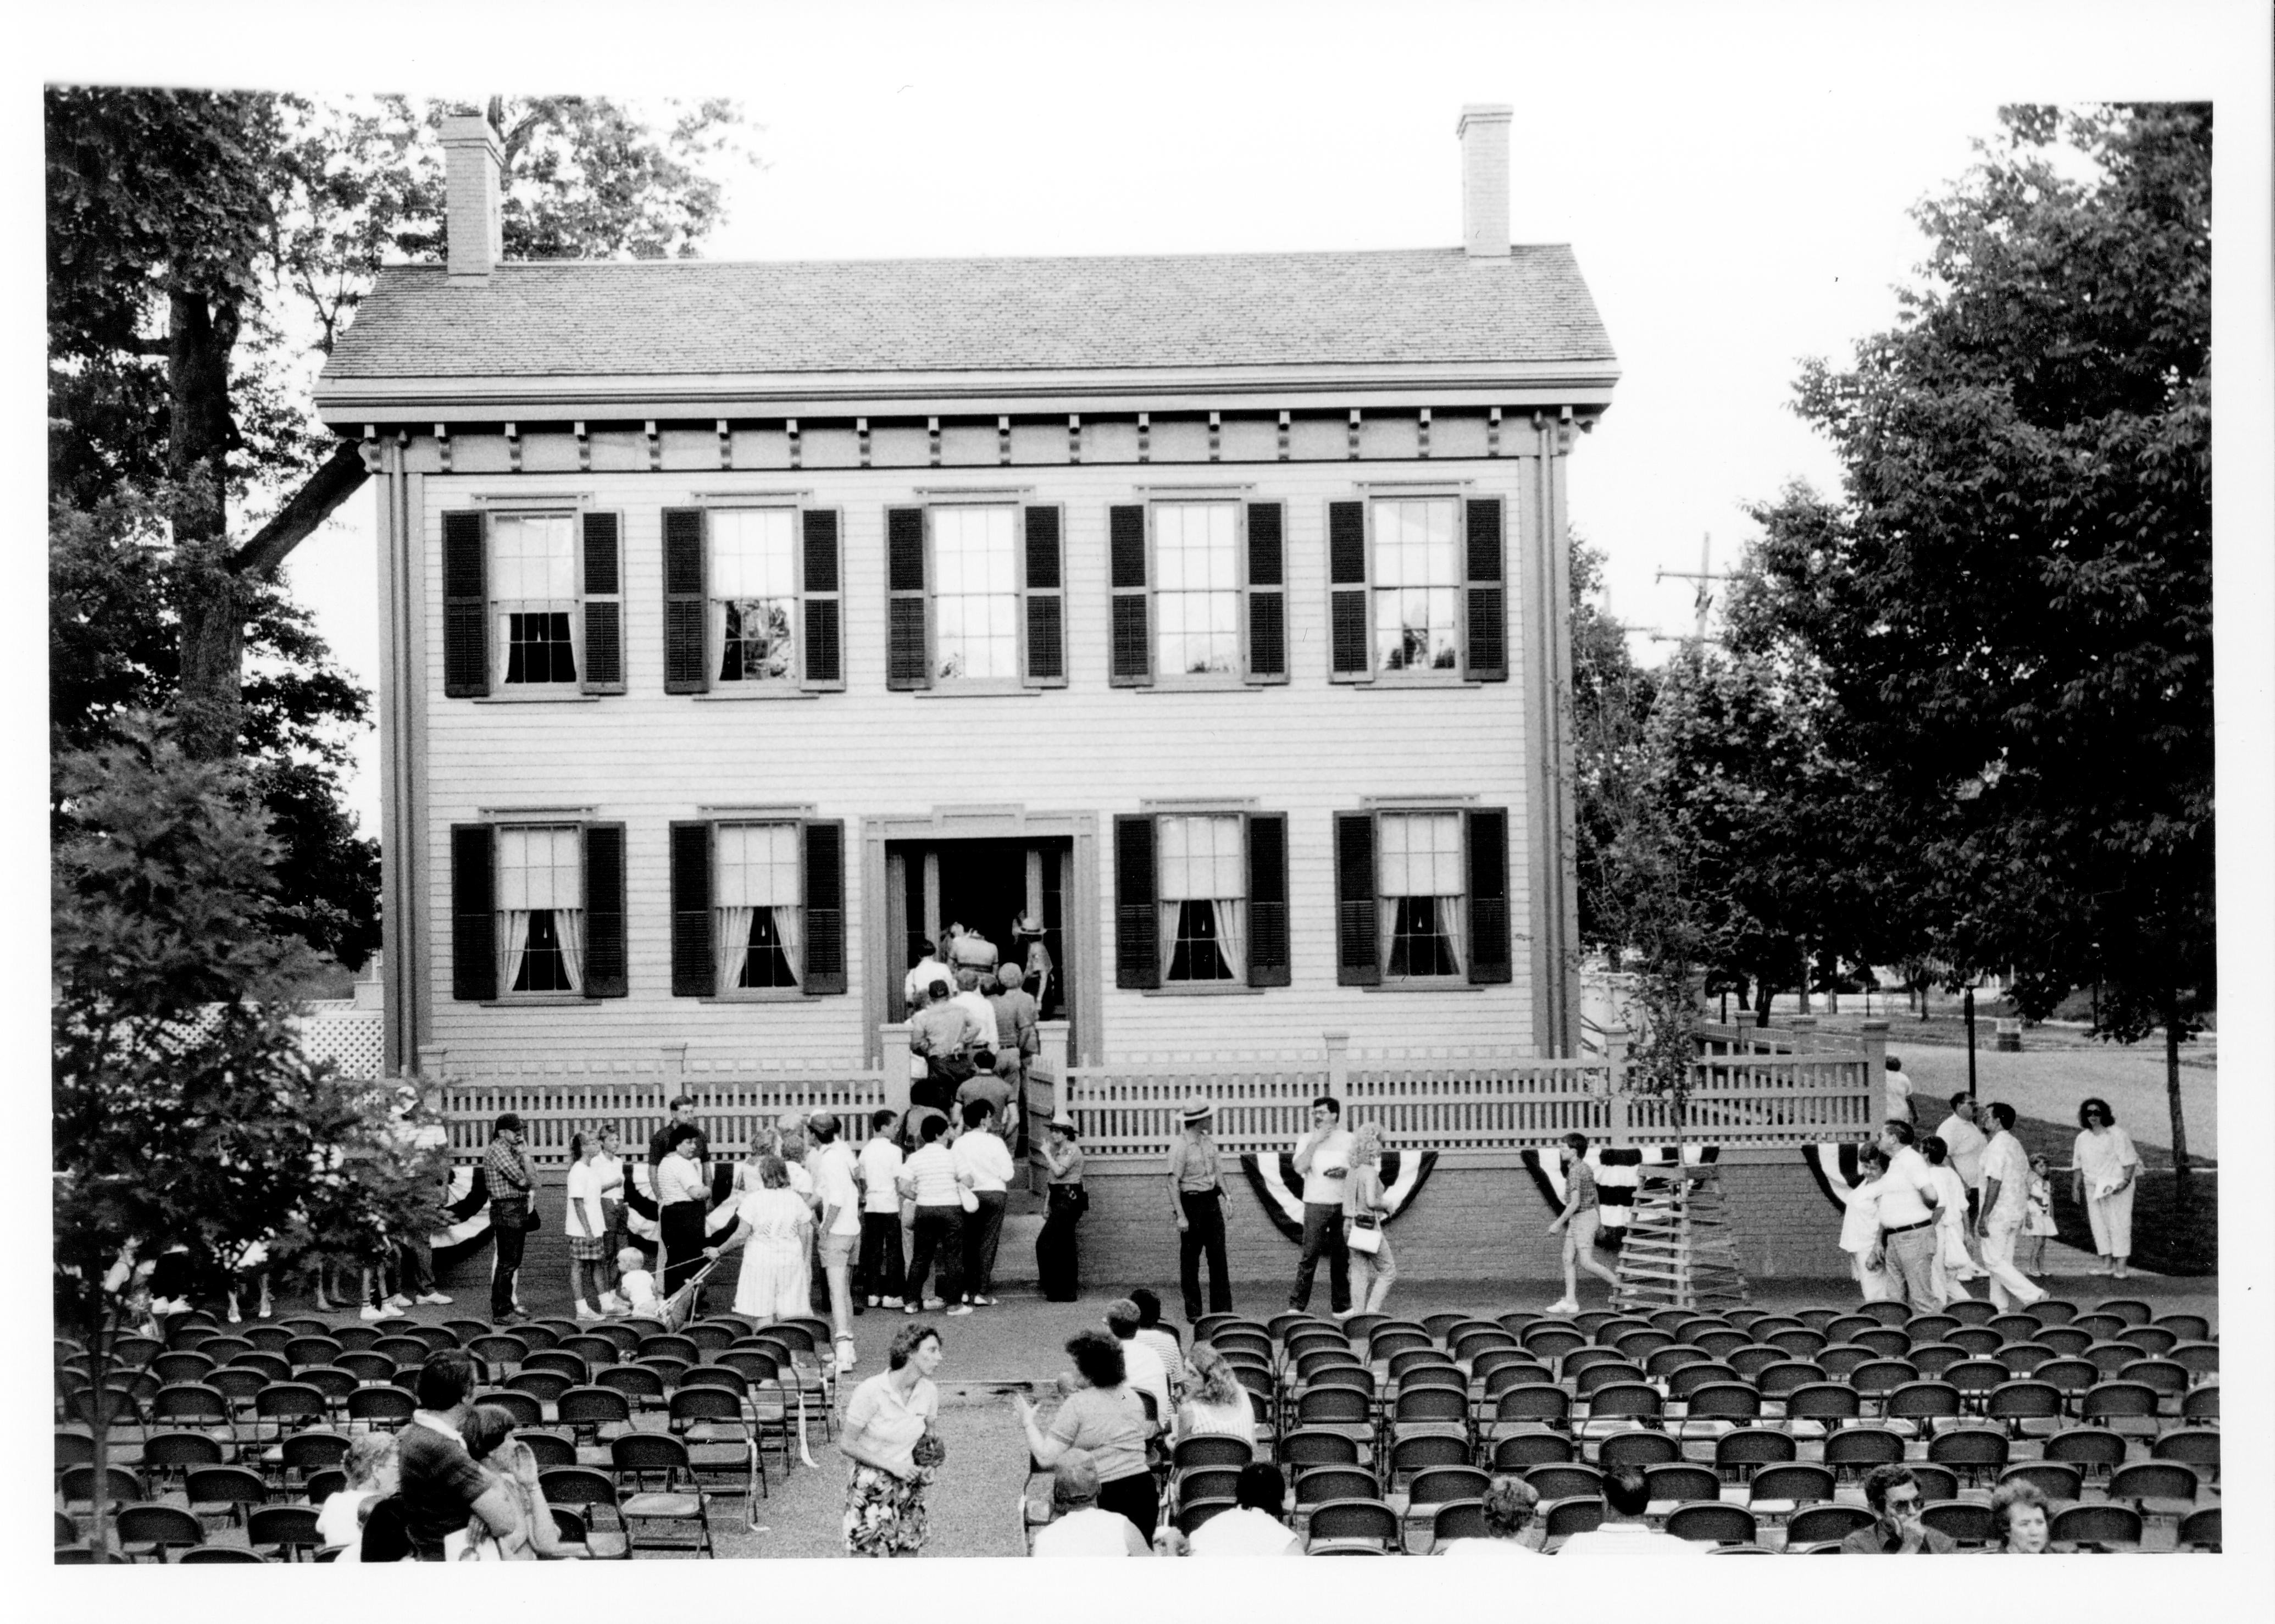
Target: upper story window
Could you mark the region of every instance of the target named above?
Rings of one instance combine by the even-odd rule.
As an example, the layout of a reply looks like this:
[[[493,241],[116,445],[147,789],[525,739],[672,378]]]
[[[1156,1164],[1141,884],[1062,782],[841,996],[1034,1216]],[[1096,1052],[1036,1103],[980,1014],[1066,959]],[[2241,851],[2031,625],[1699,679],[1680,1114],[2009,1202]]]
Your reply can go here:
[[[450,831],[451,996],[473,1001],[551,994],[604,998],[625,996],[628,989],[624,925],[624,826],[619,823],[475,823],[453,826]]]
[[[1066,661],[1060,509],[1054,505],[946,502],[887,510],[888,684],[888,689],[987,691],[1065,685]]]
[[[1331,673],[1337,682],[1402,681],[1415,678],[1505,681],[1508,676],[1502,500],[1418,495],[1328,503]]]
[[[717,652],[712,668],[716,682],[797,682],[799,674],[797,653],[798,575],[794,512],[786,509],[718,511],[710,515],[709,646]]]
[[[1379,501],[1372,505],[1375,535],[1372,593],[1374,661],[1380,670],[1435,669],[1450,671],[1458,668],[1460,604],[1462,579],[1455,546],[1455,503],[1452,499]]]
[[[1111,612],[1110,679],[1115,685],[1166,687],[1287,681],[1283,509],[1281,503],[1196,498],[1114,506],[1108,512]]]
[[[664,593],[664,690],[671,693],[728,692],[758,697],[843,688],[841,525],[837,510],[782,507],[667,509],[662,513]]]
[[[1508,813],[1503,810],[1421,807],[1336,813],[1334,819],[1338,980],[1346,986],[1504,983],[1512,979]]]
[[[936,508],[933,512],[933,608],[937,616],[930,671],[934,681],[1016,681],[1020,676],[1017,634],[1019,601],[1016,549],[1017,510],[1012,507],[955,507]]]
[[[443,643],[444,692],[450,697],[525,697],[623,691],[619,520],[615,513],[461,511],[442,515]]]

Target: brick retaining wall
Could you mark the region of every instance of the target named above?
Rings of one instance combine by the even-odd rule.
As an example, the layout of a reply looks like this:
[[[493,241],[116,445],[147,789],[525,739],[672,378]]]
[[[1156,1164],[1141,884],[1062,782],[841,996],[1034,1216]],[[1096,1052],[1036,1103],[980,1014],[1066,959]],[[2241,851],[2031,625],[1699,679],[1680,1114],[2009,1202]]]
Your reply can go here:
[[[1413,1280],[1546,1282],[1561,1276],[1557,1238],[1545,1232],[1553,1215],[1519,1159],[1511,1155],[1445,1155],[1415,1203],[1389,1230],[1402,1274]],[[1720,1166],[1742,1266],[1750,1279],[1825,1278],[1845,1272],[1836,1244],[1839,1220],[1795,1149],[1723,1152]],[[1178,1235],[1168,1215],[1165,1177],[1157,1165],[1126,1168],[1092,1168],[1088,1178],[1092,1204],[1081,1229],[1085,1289],[1150,1282],[1175,1306]],[[1244,1287],[1287,1287],[1298,1251],[1275,1227],[1237,1171],[1229,1181],[1228,1252],[1235,1280]],[[521,1295],[534,1311],[558,1311],[568,1301],[568,1262],[559,1176],[541,1174],[538,1204],[545,1226],[526,1244]],[[450,1268],[443,1288],[477,1313],[485,1303],[491,1249],[484,1243]],[[1032,1220],[1008,1224],[998,1266],[999,1282],[1014,1287],[1032,1283]],[[1325,1280],[1315,1288],[1314,1304],[1326,1306]]]

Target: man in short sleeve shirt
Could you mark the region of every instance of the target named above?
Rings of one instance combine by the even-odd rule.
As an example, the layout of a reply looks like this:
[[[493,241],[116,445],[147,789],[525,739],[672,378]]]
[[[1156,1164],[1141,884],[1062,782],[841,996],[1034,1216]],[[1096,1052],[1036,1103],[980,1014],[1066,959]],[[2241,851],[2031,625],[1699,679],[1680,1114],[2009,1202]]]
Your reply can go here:
[[[1880,1249],[1891,1290],[1916,1313],[1938,1312],[1944,1303],[1932,1281],[1939,1197],[1932,1168],[1913,1146],[1914,1134],[1910,1122],[1892,1119],[1885,1124],[1881,1144],[1890,1158],[1889,1170],[1879,1181]]]
[[[503,1540],[520,1527],[512,1498],[472,1461],[460,1440],[459,1429],[473,1409],[474,1368],[471,1357],[457,1348],[431,1354],[419,1373],[417,1396],[419,1408],[397,1437],[400,1464],[398,1492],[403,1505],[404,1528],[415,1560],[441,1561],[444,1538],[478,1519]]]
[[[1294,1154],[1295,1171],[1304,1178],[1304,1244],[1289,1307],[1296,1312],[1307,1310],[1319,1262],[1324,1254],[1329,1265],[1331,1307],[1337,1315],[1346,1314],[1350,1309],[1343,1202],[1354,1151],[1353,1136],[1342,1129],[1340,1101],[1324,1094],[1312,1102],[1312,1129]]]

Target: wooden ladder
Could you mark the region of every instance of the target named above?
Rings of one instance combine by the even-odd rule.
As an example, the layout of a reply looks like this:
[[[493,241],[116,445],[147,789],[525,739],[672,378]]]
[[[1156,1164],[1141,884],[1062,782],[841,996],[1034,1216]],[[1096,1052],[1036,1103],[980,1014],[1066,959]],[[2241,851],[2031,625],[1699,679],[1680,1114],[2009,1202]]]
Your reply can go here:
[[[1736,1259],[1724,1196],[1714,1163],[1641,1167],[1631,1216],[1623,1238],[1618,1268],[1623,1305],[1643,1310],[1704,1307],[1713,1302],[1744,1306],[1750,1302],[1748,1282]]]

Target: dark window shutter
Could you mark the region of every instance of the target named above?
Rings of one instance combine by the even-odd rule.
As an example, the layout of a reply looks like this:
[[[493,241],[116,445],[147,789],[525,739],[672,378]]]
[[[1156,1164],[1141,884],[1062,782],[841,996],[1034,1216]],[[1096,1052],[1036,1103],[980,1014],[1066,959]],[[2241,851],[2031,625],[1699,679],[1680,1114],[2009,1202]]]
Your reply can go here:
[[[484,515],[478,511],[457,511],[442,515],[444,620],[444,691],[447,697],[480,697],[490,691],[487,656],[486,526]]]
[[[1290,965],[1287,863],[1287,819],[1285,814],[1251,814],[1247,820],[1248,894],[1250,912],[1248,985],[1258,987],[1288,986],[1290,983]]]
[[[911,691],[930,686],[924,509],[898,507],[887,511],[887,570],[888,594],[887,688]]]
[[[714,928],[711,903],[711,825],[707,822],[673,822],[669,827],[669,856],[672,995],[707,998],[716,992],[717,974],[713,944]]]
[[[583,515],[582,534],[584,619],[583,691],[589,693],[620,693],[626,690],[623,668],[621,551],[621,525],[618,514],[593,512]]]
[[[1365,508],[1361,502],[1337,502],[1329,503],[1328,521],[1332,675],[1343,680],[1370,676],[1366,588]]]
[[[1288,679],[1285,604],[1284,506],[1278,502],[1257,502],[1247,504],[1247,565],[1249,633],[1248,680],[1259,683],[1285,683]]]
[[[844,826],[842,820],[808,820],[804,826],[804,880],[805,938],[802,989],[809,995],[842,994],[847,992],[844,893]]]
[[[1057,506],[1038,505],[1024,509],[1026,611],[1026,680],[1030,684],[1063,686],[1066,681],[1064,636],[1062,515]]]
[[[842,688],[844,684],[843,638],[841,517],[836,509],[810,509],[802,513],[803,541],[804,686],[810,688]]]
[[[705,616],[705,518],[702,510],[679,509],[662,511],[665,631],[664,635],[664,689],[667,693],[696,693],[707,690]]]
[[[452,997],[459,1001],[488,1001],[496,997],[494,834],[490,824],[452,825],[450,834],[452,946]]]
[[[1376,986],[1381,982],[1381,965],[1378,933],[1379,903],[1376,890],[1375,820],[1372,813],[1335,813],[1337,918],[1337,980],[1344,986]]]
[[[1151,815],[1119,815],[1115,818],[1116,986],[1145,991],[1160,985],[1154,820]]]
[[[1504,984],[1513,980],[1510,906],[1508,880],[1508,813],[1502,809],[1478,809],[1467,813],[1468,887],[1470,929],[1469,981],[1478,984]]]
[[[1110,681],[1116,685],[1145,685],[1152,682],[1146,545],[1146,512],[1143,504],[1115,505],[1109,509],[1109,553],[1112,610],[1110,646]]]
[[[587,825],[584,830],[586,914],[584,991],[591,998],[621,998],[629,994],[625,905],[625,825],[619,823]]]
[[[1465,504],[1467,598],[1464,674],[1474,681],[1506,681],[1508,677],[1506,591],[1504,584],[1503,503],[1499,498],[1469,500]]]

